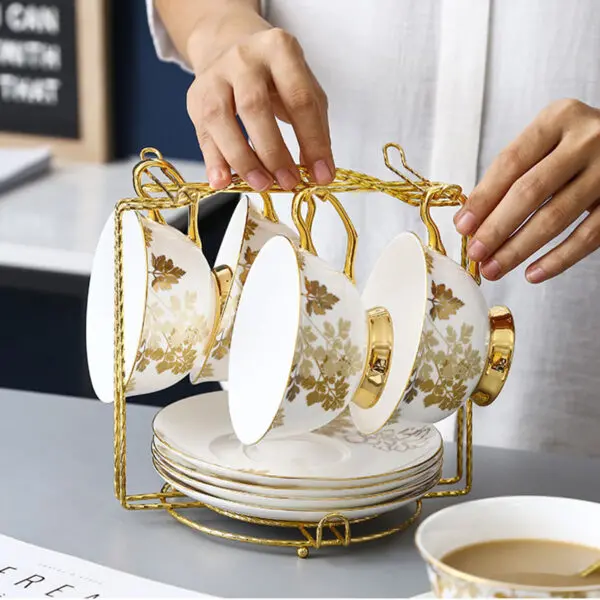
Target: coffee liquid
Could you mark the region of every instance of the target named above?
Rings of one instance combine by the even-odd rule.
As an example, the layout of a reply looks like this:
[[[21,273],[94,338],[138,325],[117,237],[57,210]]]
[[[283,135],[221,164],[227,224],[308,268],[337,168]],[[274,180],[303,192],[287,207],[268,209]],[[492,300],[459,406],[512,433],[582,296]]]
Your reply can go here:
[[[454,550],[442,558],[443,563],[462,572],[481,578],[494,580],[510,584],[551,587],[578,587],[600,585],[600,571],[583,578],[576,574],[600,559],[600,549],[579,545],[548,540],[528,539],[513,539],[511,540],[499,540],[474,544]]]

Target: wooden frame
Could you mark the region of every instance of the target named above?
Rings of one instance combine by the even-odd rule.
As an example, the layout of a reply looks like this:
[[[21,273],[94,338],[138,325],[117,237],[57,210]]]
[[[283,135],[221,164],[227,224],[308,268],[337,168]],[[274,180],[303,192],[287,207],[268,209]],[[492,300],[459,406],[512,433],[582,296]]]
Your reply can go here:
[[[109,83],[107,28],[109,0],[74,0],[75,10],[76,43],[79,138],[75,139],[34,135],[0,131],[0,146],[16,146],[20,147],[45,146],[50,147],[54,156],[59,159],[107,162],[112,156],[111,124],[112,116],[109,107],[110,88]]]

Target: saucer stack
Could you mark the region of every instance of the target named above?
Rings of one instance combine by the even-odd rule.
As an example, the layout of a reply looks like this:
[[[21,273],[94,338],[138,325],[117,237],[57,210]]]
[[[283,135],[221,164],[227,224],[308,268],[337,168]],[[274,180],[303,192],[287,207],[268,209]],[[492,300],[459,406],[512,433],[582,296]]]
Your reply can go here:
[[[358,433],[347,412],[316,432],[286,439],[269,439],[252,446],[243,446],[234,434],[230,419],[226,391],[186,398],[161,409],[154,421],[152,451],[154,467],[163,480],[188,497],[218,509],[245,516],[276,521],[314,523],[331,513],[341,513],[350,520],[368,518],[393,510],[420,498],[438,483],[441,476],[443,445],[440,434],[434,426],[398,421],[369,436]]]

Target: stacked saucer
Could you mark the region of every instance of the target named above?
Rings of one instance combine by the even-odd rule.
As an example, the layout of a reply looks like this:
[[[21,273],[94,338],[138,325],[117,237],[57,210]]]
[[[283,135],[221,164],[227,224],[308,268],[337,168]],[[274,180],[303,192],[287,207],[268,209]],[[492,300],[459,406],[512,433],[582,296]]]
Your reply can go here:
[[[358,433],[347,411],[316,432],[285,439],[267,439],[252,446],[243,446],[234,434],[229,415],[226,391],[185,398],[161,410],[154,419],[152,451],[154,467],[163,480],[188,497],[218,509],[245,516],[276,521],[314,523],[331,513],[342,514],[350,520],[367,518],[391,511],[420,498],[438,483],[441,475],[443,448],[441,436],[433,425],[395,421],[369,437]]]

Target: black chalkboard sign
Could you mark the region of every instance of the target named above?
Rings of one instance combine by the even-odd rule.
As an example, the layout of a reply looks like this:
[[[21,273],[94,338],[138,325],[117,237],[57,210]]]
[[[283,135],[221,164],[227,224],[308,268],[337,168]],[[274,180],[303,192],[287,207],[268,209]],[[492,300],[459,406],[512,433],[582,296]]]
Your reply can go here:
[[[22,0],[18,1],[0,0],[0,131],[73,139],[78,139],[80,134],[78,102],[77,53],[75,0]]]

